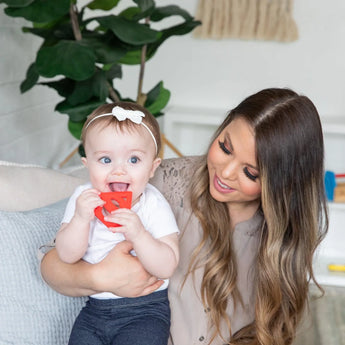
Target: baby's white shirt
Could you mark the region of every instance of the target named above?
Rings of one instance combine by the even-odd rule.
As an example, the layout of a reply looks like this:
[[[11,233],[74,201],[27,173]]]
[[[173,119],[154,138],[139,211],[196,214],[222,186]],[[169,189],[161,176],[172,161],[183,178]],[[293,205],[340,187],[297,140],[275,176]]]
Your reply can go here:
[[[180,233],[175,218],[170,206],[159,190],[148,183],[138,202],[131,208],[139,217],[145,229],[151,233],[154,238],[159,238],[174,233]],[[87,251],[82,259],[93,264],[102,260],[114,246],[125,239],[124,235],[120,233],[114,233],[109,230],[97,217],[90,223],[89,242]],[[87,183],[76,188],[76,189],[68,201],[62,223],[69,223],[75,212],[76,200],[84,190],[92,188],[91,183]],[[98,299],[119,298],[121,297],[108,292],[102,292],[91,296]],[[163,284],[158,290],[166,289],[168,285],[168,279],[165,279]]]

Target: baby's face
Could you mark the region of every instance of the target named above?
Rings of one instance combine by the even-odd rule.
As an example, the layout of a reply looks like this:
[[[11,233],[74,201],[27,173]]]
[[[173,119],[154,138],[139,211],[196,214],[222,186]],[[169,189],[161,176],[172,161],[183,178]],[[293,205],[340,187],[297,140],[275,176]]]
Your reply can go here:
[[[129,131],[126,129],[121,130],[111,126],[103,127],[99,125],[95,125],[88,130],[84,146],[86,157],[81,160],[88,169],[92,186],[101,192],[122,191],[132,191],[132,206],[138,201],[146,185],[160,163],[160,158],[155,158],[156,152],[154,143],[149,133],[142,125],[138,125],[136,129]]]

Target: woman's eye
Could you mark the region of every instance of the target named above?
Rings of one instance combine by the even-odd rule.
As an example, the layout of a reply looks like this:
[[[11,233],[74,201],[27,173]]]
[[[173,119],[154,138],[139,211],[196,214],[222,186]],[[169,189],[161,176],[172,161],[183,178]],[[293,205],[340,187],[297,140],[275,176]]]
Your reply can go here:
[[[251,173],[250,173],[247,167],[246,166],[243,170],[245,175],[251,180],[253,181],[257,181],[255,180],[260,176],[256,175],[255,175]]]
[[[139,158],[134,156],[129,159],[129,160],[131,164],[136,164],[139,160]]]
[[[100,162],[104,164],[108,164],[111,163],[111,159],[108,157],[102,157],[100,160]]]
[[[231,152],[225,145],[225,142],[218,141],[220,149],[226,154],[228,155],[232,153]]]

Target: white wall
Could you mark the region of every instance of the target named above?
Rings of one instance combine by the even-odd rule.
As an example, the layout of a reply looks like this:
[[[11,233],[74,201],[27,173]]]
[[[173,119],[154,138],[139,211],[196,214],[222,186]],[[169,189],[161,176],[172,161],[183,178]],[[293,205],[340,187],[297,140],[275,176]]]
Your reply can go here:
[[[172,114],[182,108],[202,114],[219,114],[217,121],[231,108],[249,94],[265,87],[290,87],[310,97],[317,106],[322,117],[345,116],[345,100],[343,96],[345,83],[345,19],[345,1],[341,0],[295,0],[294,14],[299,30],[299,40],[291,43],[230,40],[206,40],[196,39],[191,35],[174,37],[164,43],[153,59],[146,65],[144,91],[149,89],[161,80],[172,93],[170,104],[166,112]],[[8,17],[3,12],[4,5],[0,5],[0,160],[10,160],[56,167],[77,144],[66,129],[67,117],[53,110],[59,99],[55,92],[45,87],[37,86],[22,96],[19,91],[19,84],[24,78],[27,67],[34,59],[39,43],[39,39],[29,34],[22,34],[21,29],[25,21]],[[135,96],[138,67],[125,67],[123,80],[117,84],[121,94]],[[158,5],[174,3],[194,14],[198,0],[176,0],[171,2],[159,0]],[[188,148],[188,153],[192,153],[193,148]],[[123,0],[126,5],[132,2]]]
[[[21,95],[19,87],[29,65],[34,61],[37,49],[40,44],[40,40],[32,35],[21,33],[21,27],[29,24],[23,20],[12,18],[5,15],[2,10],[4,6],[0,5],[1,10],[0,15],[0,121],[0,160],[6,160],[24,163],[34,163],[46,166],[57,166],[57,162],[61,162],[71,149],[74,140],[67,131],[67,117],[53,110],[59,99],[56,93],[46,87],[38,86]]]
[[[345,8],[345,1],[341,0],[295,0],[294,14],[299,30],[300,40],[290,43],[267,42],[259,41],[221,40],[204,40],[194,39],[191,35],[174,39],[162,46],[155,59],[147,65],[147,74],[154,80],[162,78],[173,91],[172,103],[180,105],[188,105],[201,107],[227,109],[238,103],[241,99],[252,92],[265,87],[278,86],[288,86],[306,94],[313,99],[321,114],[326,116],[343,114],[345,102],[344,92],[345,82],[345,22],[344,18]],[[191,12],[196,5],[197,0],[188,1]],[[182,7],[185,1],[177,1]]]

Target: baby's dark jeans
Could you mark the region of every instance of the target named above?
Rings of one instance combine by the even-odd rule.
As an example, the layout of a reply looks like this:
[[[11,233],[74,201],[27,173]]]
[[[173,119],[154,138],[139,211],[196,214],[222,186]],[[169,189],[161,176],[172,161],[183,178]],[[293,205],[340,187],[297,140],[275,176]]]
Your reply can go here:
[[[170,325],[170,311],[167,293],[167,289],[145,296],[136,298],[102,299],[97,299],[90,297],[85,306],[81,311],[74,324],[68,345],[165,345],[168,341]]]

